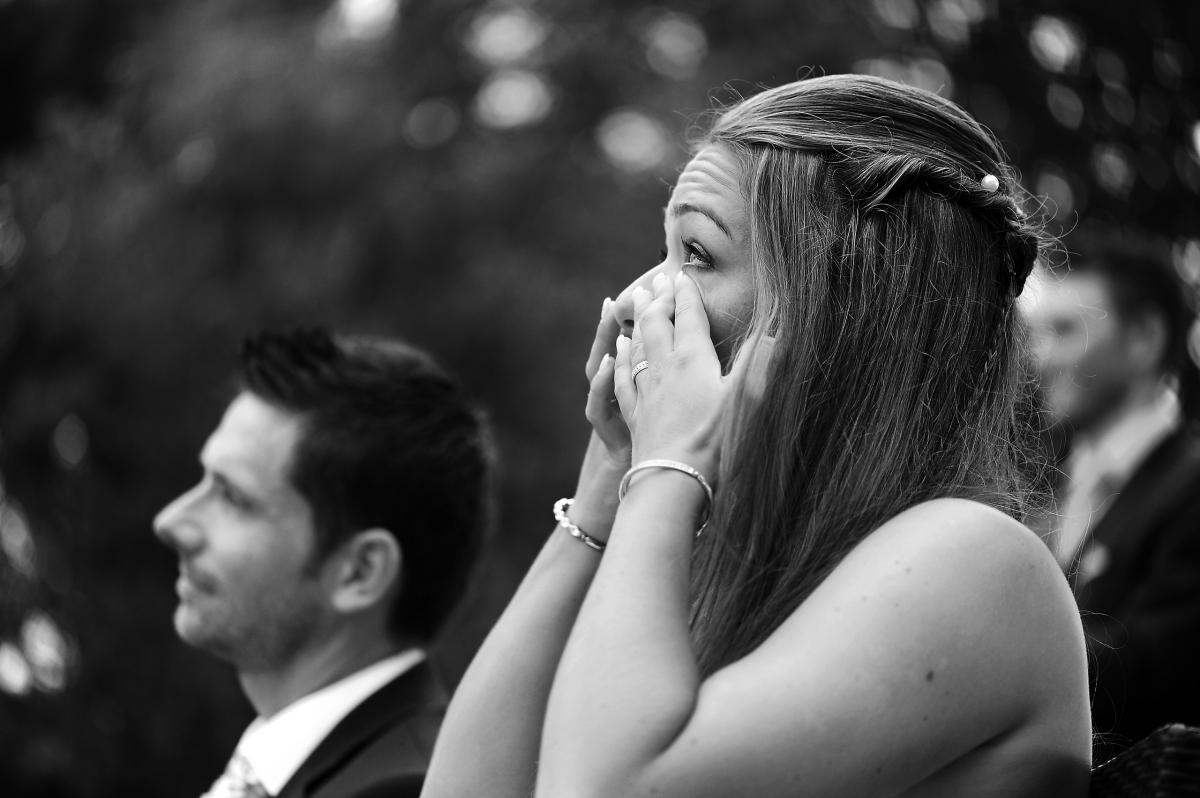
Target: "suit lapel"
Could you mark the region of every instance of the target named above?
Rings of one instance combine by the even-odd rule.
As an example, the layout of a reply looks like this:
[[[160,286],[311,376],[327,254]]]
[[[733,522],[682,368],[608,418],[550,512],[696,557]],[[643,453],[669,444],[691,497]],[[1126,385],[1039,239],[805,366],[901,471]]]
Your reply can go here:
[[[1175,431],[1155,447],[1133,474],[1092,530],[1090,541],[1083,546],[1076,561],[1077,593],[1081,609],[1105,612],[1111,596],[1123,594],[1130,575],[1136,572],[1146,552],[1151,548],[1155,530],[1162,526],[1163,517],[1174,512],[1181,492],[1193,490],[1200,471],[1200,442],[1186,427]]]
[[[298,798],[308,794],[310,785],[321,780],[360,750],[383,731],[401,719],[419,712],[443,707],[448,699],[427,662],[423,662],[397,677],[368,697],[340,721],[304,762],[279,793],[277,798]]]

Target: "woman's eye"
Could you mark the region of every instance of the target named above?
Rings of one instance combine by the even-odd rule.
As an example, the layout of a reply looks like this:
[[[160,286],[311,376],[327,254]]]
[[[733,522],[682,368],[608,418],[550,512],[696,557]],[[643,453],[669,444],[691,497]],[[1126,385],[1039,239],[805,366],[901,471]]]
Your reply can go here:
[[[712,263],[711,259],[701,246],[695,243],[684,241],[683,244],[685,255],[683,266],[704,269],[712,268]]]

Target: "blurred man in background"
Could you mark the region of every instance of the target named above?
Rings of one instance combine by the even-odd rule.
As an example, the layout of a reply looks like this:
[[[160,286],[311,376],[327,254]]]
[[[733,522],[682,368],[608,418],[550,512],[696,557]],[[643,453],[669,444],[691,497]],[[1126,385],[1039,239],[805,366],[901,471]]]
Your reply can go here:
[[[1104,741],[1098,754],[1104,757],[1166,722],[1200,723],[1200,502],[1200,438],[1194,425],[1197,373],[1186,347],[1192,316],[1166,250],[1132,235],[1111,234],[1072,238],[1070,269],[1049,276],[1031,314],[1042,387],[1052,422],[1065,426],[1067,449],[1050,543],[1072,582],[1092,645],[1095,682],[1094,727]]]
[[[224,774],[213,784],[208,796],[311,796],[418,795],[446,698],[425,660],[425,649],[464,590],[487,523],[488,444],[482,422],[450,380],[425,355],[400,343],[332,337],[319,330],[261,335],[243,344],[240,390],[201,452],[202,481],[162,510],[154,522],[156,535],[179,554],[175,627],[183,641],[231,662],[258,716],[245,731]]]

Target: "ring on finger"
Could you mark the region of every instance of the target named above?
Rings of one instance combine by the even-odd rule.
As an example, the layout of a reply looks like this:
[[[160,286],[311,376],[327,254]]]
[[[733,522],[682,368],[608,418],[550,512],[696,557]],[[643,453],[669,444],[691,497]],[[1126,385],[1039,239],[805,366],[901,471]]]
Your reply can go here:
[[[631,373],[631,380],[636,381],[637,376],[643,371],[649,368],[649,362],[643,359],[633,366]]]

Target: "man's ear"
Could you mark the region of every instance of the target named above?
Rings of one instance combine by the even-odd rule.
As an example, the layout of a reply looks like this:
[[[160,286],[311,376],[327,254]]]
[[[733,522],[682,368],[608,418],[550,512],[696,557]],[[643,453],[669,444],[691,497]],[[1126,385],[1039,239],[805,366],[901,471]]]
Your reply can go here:
[[[403,560],[400,546],[396,538],[389,532],[380,528],[372,528],[357,533],[346,543],[341,553],[341,560],[331,598],[334,608],[344,613],[351,613],[369,609],[385,600],[400,581]]]
[[[1129,322],[1126,333],[1130,353],[1135,363],[1145,367],[1147,371],[1155,371],[1161,366],[1168,347],[1167,323],[1160,313],[1147,312],[1139,315]]]

